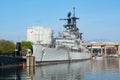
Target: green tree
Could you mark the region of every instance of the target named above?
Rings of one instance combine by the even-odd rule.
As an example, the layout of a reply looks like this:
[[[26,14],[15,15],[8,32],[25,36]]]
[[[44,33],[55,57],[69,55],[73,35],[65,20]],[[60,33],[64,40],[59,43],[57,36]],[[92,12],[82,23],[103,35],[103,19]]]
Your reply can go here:
[[[0,40],[0,55],[5,55],[9,54],[13,55],[15,49],[15,45],[14,42],[7,40]]]
[[[21,42],[22,48],[22,55],[24,55],[25,56],[27,52],[27,49],[32,49],[32,42],[28,41],[23,41]]]

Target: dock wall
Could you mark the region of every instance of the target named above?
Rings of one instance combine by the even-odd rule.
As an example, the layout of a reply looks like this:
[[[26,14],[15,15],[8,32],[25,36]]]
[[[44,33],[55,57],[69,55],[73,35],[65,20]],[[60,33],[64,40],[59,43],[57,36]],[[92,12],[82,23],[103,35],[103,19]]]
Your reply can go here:
[[[26,62],[26,59],[19,57],[7,56],[0,56],[0,67],[3,66],[1,67],[6,66],[7,66],[19,64],[23,62]]]

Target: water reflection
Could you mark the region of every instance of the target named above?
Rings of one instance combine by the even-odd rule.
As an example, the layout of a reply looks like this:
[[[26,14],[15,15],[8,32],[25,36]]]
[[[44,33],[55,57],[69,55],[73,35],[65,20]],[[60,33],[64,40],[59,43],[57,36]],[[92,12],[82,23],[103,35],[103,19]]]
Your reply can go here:
[[[10,68],[0,69],[0,80],[119,80],[120,78],[120,58],[103,58],[105,59],[95,60],[90,60],[81,62],[71,63],[62,64],[54,65],[39,66],[35,67],[26,67],[23,69],[22,67],[18,67]]]
[[[110,57],[112,58],[105,58],[101,60],[92,60],[91,63],[91,70],[94,70],[92,71],[97,70],[98,72],[98,70],[102,71],[111,70],[118,69],[116,70],[120,69],[120,59],[118,58],[114,58]]]
[[[33,76],[35,75],[35,67],[29,66],[30,67],[26,67],[26,80],[33,80]]]
[[[31,80],[40,80],[38,79],[43,80],[102,80],[100,79],[106,80],[104,79],[109,80],[107,79],[112,80],[116,80],[120,79],[120,59],[118,58],[103,58],[105,59],[97,60],[92,60],[92,61],[90,60],[81,62],[71,63],[63,64],[53,65],[43,66],[35,67],[35,73],[32,77]]]
[[[74,63],[63,64],[53,65],[46,66],[36,67],[35,70],[35,75],[31,77],[34,78],[30,80],[40,80],[38,79],[45,80],[83,80],[84,69],[90,68],[88,67],[89,65],[89,61],[84,61],[86,62]]]
[[[83,80],[119,80],[120,78],[120,66],[119,62],[120,64],[120,59],[118,58],[114,58],[110,57],[112,58],[105,58],[101,60],[95,60],[91,61],[90,71],[86,71],[86,73],[84,75],[85,79]]]
[[[18,66],[20,67],[16,66],[18,67],[5,68],[0,68],[0,80],[22,80],[22,67]]]

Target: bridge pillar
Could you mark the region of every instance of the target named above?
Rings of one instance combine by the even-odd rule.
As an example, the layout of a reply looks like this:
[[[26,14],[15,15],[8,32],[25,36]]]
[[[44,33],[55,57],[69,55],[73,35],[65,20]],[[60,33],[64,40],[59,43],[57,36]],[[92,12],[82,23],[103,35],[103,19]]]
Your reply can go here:
[[[101,55],[103,55],[103,47],[101,45]]]
[[[106,46],[105,45],[101,45],[101,53],[102,55],[106,55]]]
[[[120,45],[118,45],[118,55],[120,55]]]
[[[90,51],[92,54],[93,52],[92,45]]]
[[[90,47],[90,54],[91,60],[93,55],[93,50],[92,45],[88,46]]]
[[[118,47],[118,45],[114,45],[115,53],[115,54],[119,54]]]
[[[107,54],[107,49],[105,45],[104,47],[104,51],[105,57]]]

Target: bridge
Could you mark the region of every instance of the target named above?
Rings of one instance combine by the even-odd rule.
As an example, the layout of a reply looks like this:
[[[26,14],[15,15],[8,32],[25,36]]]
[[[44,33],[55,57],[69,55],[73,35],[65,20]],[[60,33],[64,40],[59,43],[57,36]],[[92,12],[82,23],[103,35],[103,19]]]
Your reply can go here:
[[[90,52],[92,55],[92,56],[96,54],[97,55],[109,55],[113,54],[120,55],[120,43],[114,42],[88,42],[90,43],[85,43],[83,44],[84,46],[89,48]]]

